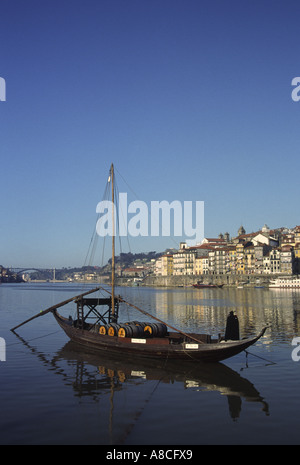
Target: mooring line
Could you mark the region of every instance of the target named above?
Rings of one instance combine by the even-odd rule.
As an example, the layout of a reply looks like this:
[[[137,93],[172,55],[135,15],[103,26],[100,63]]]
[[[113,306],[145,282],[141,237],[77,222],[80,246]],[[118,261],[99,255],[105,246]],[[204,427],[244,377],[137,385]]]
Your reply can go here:
[[[39,336],[25,341],[28,342],[29,342],[40,339],[47,337],[48,337],[61,331],[59,328],[57,331],[52,332],[45,335]],[[21,344],[25,343],[22,341],[18,341],[20,342],[10,343],[12,344],[7,344],[7,348],[8,347],[15,345]]]
[[[248,354],[258,358],[267,362],[271,364],[276,364],[276,362],[271,361],[260,356],[252,353],[246,350],[244,350],[246,354],[246,357],[248,357]]]

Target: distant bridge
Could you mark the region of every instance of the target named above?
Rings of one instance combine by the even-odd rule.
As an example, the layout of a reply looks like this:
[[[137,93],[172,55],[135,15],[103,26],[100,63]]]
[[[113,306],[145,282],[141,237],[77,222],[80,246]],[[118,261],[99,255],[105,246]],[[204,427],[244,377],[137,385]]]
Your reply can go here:
[[[52,272],[55,276],[55,268],[46,268],[48,269],[42,268],[28,267],[24,268],[12,267],[8,269],[10,271],[17,274],[18,275],[20,275],[26,272],[35,272],[33,271],[42,272],[46,271],[48,272]]]

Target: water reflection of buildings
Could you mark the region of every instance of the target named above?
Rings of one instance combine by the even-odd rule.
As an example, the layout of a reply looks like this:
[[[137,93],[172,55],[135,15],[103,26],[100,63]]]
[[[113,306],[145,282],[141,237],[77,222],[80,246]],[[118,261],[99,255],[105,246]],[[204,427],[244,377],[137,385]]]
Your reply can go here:
[[[184,289],[166,290],[157,292],[155,306],[158,317],[171,323],[183,330],[201,330],[216,335],[224,332],[229,311],[233,310],[238,315],[242,337],[259,332],[267,323],[271,326],[261,341],[265,344],[270,344],[273,336],[277,337],[278,333],[283,340],[290,341],[295,335],[299,335],[300,323],[300,291],[274,289],[270,290],[250,288],[246,289],[229,288],[217,289],[200,289],[182,288]]]

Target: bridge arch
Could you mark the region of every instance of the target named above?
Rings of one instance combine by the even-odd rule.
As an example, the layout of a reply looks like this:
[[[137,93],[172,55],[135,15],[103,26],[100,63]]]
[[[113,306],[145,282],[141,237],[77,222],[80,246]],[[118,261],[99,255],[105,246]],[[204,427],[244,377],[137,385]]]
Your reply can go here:
[[[35,271],[39,272],[46,271],[53,271],[49,269],[41,269],[29,267],[30,268],[25,268],[17,271],[16,274],[19,275],[20,275],[27,271]]]

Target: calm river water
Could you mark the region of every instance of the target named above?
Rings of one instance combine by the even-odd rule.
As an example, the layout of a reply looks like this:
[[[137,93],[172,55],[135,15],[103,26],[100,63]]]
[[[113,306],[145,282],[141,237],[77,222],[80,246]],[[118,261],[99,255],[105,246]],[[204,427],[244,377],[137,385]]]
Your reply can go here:
[[[87,289],[73,284],[50,284],[0,284],[1,337],[6,341],[6,360],[0,361],[0,425],[1,431],[0,444],[89,444],[112,445],[180,445],[229,444],[298,444],[300,425],[300,362],[292,360],[293,338],[300,337],[300,291],[256,289],[192,289],[118,288],[118,293],[131,302],[182,330],[208,332],[216,336],[224,330],[229,310],[235,310],[239,318],[242,336],[258,333],[267,322],[271,327],[255,346],[250,347],[248,356],[243,353],[220,364],[183,366],[154,363],[124,362],[81,351],[69,341],[50,314],[37,318],[19,329],[15,335],[9,329],[40,311]],[[146,319],[142,315],[125,307],[121,320]],[[60,310],[66,316],[73,314],[74,303]]]

